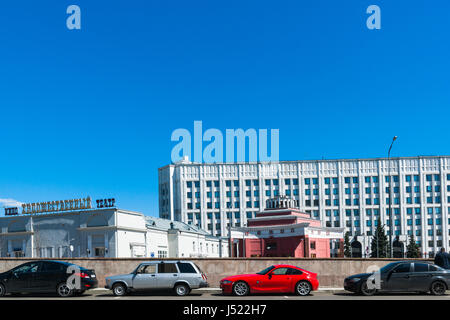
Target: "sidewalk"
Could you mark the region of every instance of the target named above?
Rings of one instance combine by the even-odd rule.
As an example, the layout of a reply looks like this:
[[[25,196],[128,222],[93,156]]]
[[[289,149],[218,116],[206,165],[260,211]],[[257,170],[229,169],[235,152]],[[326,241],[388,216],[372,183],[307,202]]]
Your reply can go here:
[[[323,287],[319,287],[318,292],[333,293],[339,292],[343,292],[345,291],[344,288]],[[218,287],[209,287],[207,288],[193,289],[197,292],[221,292],[221,289]],[[108,289],[102,288],[98,288],[94,289],[91,290],[99,291],[100,290],[109,291]]]

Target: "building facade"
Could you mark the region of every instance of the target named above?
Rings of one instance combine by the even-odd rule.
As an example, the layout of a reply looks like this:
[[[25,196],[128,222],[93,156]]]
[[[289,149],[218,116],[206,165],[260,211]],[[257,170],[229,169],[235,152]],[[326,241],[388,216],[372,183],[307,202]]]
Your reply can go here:
[[[8,213],[14,212],[14,215],[8,215],[0,218],[0,257],[32,257],[55,258],[80,257],[109,257],[114,258],[137,257],[173,258],[182,257],[217,257],[228,256],[228,240],[212,236],[205,231],[181,222],[173,222],[163,219],[146,216],[141,213],[115,208],[107,208],[68,210],[63,212],[47,212],[43,214],[18,214],[17,210],[8,209]]]
[[[288,197],[284,196],[280,196],[266,201],[266,210],[256,213],[255,218],[248,219],[247,227],[231,228],[231,255],[235,257],[297,257],[320,258],[343,257],[344,239],[343,228],[322,227],[319,220],[311,218],[311,215],[295,209],[295,201]]]
[[[163,218],[179,221],[202,228],[214,235],[227,236],[229,227],[243,227],[254,217],[256,212],[263,211],[267,199],[276,196],[286,196],[294,198],[297,209],[303,212],[309,213],[327,227],[345,228],[351,235],[353,254],[357,256],[366,256],[370,254],[370,245],[379,217],[389,235],[391,225],[389,208],[392,207],[392,238],[395,254],[400,257],[405,253],[408,236],[413,234],[420,247],[424,257],[432,257],[440,247],[450,248],[450,216],[449,212],[450,194],[450,156],[427,156],[425,157],[412,157],[336,160],[298,161],[283,161],[275,163],[232,163],[204,164],[192,163],[185,160],[159,169],[159,215]]]

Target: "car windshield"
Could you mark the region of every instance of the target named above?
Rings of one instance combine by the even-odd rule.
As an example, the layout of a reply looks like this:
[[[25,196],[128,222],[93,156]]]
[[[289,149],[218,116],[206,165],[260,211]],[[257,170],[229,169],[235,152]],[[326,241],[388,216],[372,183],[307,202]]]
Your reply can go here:
[[[265,275],[266,274],[275,267],[273,266],[271,266],[267,268],[257,273],[257,274],[261,275]]]

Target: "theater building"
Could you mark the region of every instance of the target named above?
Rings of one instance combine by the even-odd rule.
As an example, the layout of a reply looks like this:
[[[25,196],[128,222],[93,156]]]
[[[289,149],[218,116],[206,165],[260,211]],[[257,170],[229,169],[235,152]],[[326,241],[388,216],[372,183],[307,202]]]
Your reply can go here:
[[[69,257],[107,258],[152,257],[157,258],[198,257],[217,257],[228,256],[228,240],[212,236],[202,229],[179,222],[172,222],[168,220],[147,216],[141,213],[117,208],[114,199],[99,200],[96,207],[91,202],[91,198],[24,204],[22,211],[18,208],[5,208],[5,217],[0,217],[0,257],[71,258]]]
[[[243,227],[231,228],[231,238],[232,250],[231,255],[237,257],[302,257],[321,258],[338,257],[343,256],[343,238],[344,228],[340,228],[322,227],[320,220],[312,219],[309,214],[302,212],[295,208],[295,201],[284,196],[266,200],[266,209],[257,213],[254,218],[248,219],[248,223],[247,227]]]

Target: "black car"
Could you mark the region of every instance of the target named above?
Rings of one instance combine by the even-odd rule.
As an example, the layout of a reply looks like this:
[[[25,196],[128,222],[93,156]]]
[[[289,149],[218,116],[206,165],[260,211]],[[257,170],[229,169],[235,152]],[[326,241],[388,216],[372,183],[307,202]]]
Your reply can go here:
[[[435,295],[444,295],[450,284],[450,271],[429,263],[414,261],[400,261],[391,263],[381,268],[379,273],[367,273],[359,274],[348,277],[344,280],[344,289],[359,294],[368,295],[372,295],[378,292],[414,292],[425,293],[430,292]],[[376,279],[380,279],[379,283]]]
[[[56,261],[44,261],[34,261],[23,264],[3,273],[0,273],[0,297],[10,293],[56,293],[62,297],[67,297],[76,294],[80,294],[89,289],[96,288],[98,284],[94,270],[89,270],[71,263]]]

